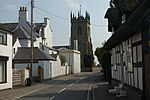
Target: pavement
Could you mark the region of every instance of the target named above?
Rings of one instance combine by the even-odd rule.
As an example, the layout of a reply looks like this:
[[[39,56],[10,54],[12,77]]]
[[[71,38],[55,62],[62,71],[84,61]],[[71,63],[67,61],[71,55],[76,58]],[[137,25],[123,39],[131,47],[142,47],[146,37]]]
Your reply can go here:
[[[16,87],[13,89],[0,90],[0,100],[15,100],[22,97],[27,95],[38,91],[46,88],[51,87],[60,83],[71,78],[74,75],[67,75],[69,76],[64,76],[55,78],[51,80],[49,80],[42,82],[37,83],[37,82],[35,83],[31,86],[20,87]],[[114,88],[110,85],[109,85],[107,81],[104,81],[103,76],[101,73],[96,79],[93,85],[92,92],[92,100],[131,100],[128,96],[124,97],[117,97],[114,95],[108,94],[108,90],[112,88]]]
[[[108,91],[109,89],[113,89],[113,85],[112,87],[109,83],[110,82],[104,81],[103,75],[101,75],[95,80],[95,84],[94,82],[92,92],[92,97],[93,99],[91,100],[133,100],[131,99],[127,96],[123,97],[116,97],[116,95],[109,94]]]

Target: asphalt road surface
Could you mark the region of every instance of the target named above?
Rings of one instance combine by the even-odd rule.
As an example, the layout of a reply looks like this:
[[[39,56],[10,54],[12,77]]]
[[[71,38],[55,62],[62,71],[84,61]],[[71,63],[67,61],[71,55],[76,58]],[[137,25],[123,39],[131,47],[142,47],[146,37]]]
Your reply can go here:
[[[100,74],[96,73],[89,72],[87,73],[82,73],[75,75],[71,75],[71,77],[69,76],[65,78],[67,79],[63,79],[57,83],[49,87],[38,91],[33,93],[17,99],[20,100],[88,100],[89,96],[90,86],[91,88],[92,84],[96,78]],[[46,83],[44,84],[48,84],[50,83]]]

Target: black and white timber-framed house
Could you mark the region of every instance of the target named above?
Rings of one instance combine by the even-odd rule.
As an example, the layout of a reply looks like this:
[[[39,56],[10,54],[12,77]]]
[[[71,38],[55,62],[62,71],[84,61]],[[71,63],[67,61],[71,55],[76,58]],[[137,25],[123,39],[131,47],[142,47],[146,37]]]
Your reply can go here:
[[[110,3],[110,9],[109,7],[104,17],[108,19],[108,32],[112,32],[112,36],[108,39],[103,48],[110,51],[112,55],[111,58],[111,68],[112,84],[115,83],[115,84],[120,82],[123,77],[123,80],[125,84],[125,89],[127,90],[128,94],[132,99],[141,100],[150,100],[150,48],[150,0],[111,0]],[[123,67],[123,73],[121,73],[121,68]],[[121,60],[121,56],[123,56],[123,60]],[[123,66],[122,65],[123,62]]]

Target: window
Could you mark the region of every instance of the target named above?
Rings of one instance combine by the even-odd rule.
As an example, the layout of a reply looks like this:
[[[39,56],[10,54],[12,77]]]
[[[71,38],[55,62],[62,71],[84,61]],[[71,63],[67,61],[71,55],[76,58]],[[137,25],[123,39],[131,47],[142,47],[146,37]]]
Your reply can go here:
[[[133,48],[133,63],[137,63],[137,50],[135,45]]]
[[[5,83],[6,81],[6,61],[0,61],[0,83]]]
[[[131,50],[132,52],[131,47],[131,43],[129,46],[128,44],[126,48],[127,60],[127,67],[128,71],[132,72],[133,71],[132,60],[132,54]]]
[[[5,33],[0,32],[0,44],[5,45],[7,44],[7,34]]]
[[[137,58],[138,62],[142,62],[142,45],[138,45],[140,46],[137,46],[137,55],[138,57]]]
[[[81,35],[82,33],[81,27],[78,27],[78,35]]]
[[[117,70],[117,64],[116,66],[117,60],[116,62],[117,58],[116,51],[114,47],[112,50],[111,63],[113,66],[113,70]]]
[[[13,48],[13,54],[17,53],[16,52],[15,48]]]

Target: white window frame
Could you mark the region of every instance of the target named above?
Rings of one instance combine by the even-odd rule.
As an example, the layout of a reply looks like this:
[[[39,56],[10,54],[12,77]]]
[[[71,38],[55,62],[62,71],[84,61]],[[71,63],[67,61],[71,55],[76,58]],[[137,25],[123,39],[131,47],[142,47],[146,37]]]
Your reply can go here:
[[[7,74],[6,61],[0,61],[0,85],[2,83],[6,83],[6,78],[7,80],[6,76],[7,78],[6,72]]]
[[[2,32],[0,32],[0,44],[3,45],[7,45],[7,34]]]

